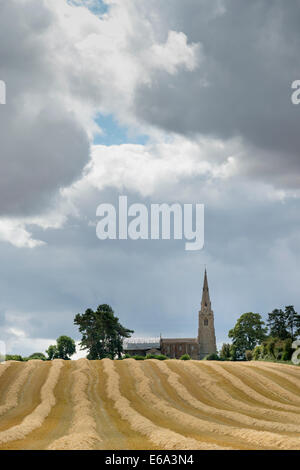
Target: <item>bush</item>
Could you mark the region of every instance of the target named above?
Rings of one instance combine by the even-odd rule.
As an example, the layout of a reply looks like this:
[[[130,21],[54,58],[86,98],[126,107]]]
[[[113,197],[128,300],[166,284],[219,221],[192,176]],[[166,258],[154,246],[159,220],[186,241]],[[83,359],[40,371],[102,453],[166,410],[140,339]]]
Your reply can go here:
[[[220,359],[226,361],[228,361],[232,359],[231,356],[231,345],[227,343],[223,343],[220,353]]]
[[[181,360],[190,360],[191,358],[189,354],[185,354],[181,356],[180,359]]]
[[[284,341],[283,352],[282,359],[286,361],[289,361],[291,358],[293,353],[292,344],[292,340],[293,339],[289,338]]]
[[[146,359],[157,359],[158,354],[157,354],[150,353],[146,355]]]
[[[6,361],[22,361],[24,360],[21,355],[6,355],[5,358]]]
[[[255,348],[253,352],[253,358],[256,360],[275,360],[290,361],[293,351],[292,346],[292,339],[290,338],[284,340],[277,338],[270,337],[265,341],[264,341],[262,345]]]
[[[168,357],[162,354],[147,354],[145,358],[145,359],[149,359],[164,360],[169,359]]]
[[[212,354],[207,354],[209,355],[205,356],[203,360],[213,360],[217,361],[220,360],[220,359],[217,353],[210,353]]]
[[[133,359],[138,360],[145,360],[145,356],[139,355],[135,355],[130,357]]]
[[[275,350],[276,340],[274,338],[270,338],[267,343],[267,354],[271,357],[275,358]]]
[[[132,357],[129,353],[125,353],[123,357],[123,359],[132,358]]]
[[[253,357],[253,360],[257,360],[256,361],[260,359],[261,352],[261,348],[260,346],[256,346],[253,351],[252,353]]]
[[[246,361],[251,361],[253,358],[253,354],[251,350],[247,350],[246,349],[245,354]]]
[[[162,354],[158,355],[156,355],[155,359],[162,360],[167,360],[168,358],[168,357]]]

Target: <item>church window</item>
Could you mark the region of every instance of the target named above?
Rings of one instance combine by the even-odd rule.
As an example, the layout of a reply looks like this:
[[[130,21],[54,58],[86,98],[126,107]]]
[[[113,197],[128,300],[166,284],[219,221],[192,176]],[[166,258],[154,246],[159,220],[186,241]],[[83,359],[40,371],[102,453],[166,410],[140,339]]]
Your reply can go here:
[[[208,320],[206,317],[204,320],[204,326],[208,326]]]

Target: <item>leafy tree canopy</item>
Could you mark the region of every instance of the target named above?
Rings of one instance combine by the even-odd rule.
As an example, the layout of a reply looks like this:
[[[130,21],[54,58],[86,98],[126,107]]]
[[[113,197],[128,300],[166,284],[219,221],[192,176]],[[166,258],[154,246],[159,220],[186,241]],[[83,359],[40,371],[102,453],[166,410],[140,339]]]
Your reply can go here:
[[[225,343],[224,342],[220,351],[220,359],[225,360],[230,360],[231,358],[231,344]]]
[[[288,338],[289,334],[288,335],[286,320],[284,311],[281,309],[274,309],[273,311],[268,314],[268,318],[267,323],[269,330],[270,336],[276,338],[276,337],[284,340],[284,339]]]
[[[76,348],[75,341],[71,338],[67,336],[60,336],[57,340],[55,345],[50,345],[46,352],[49,360],[56,359],[58,359],[69,360],[74,353],[76,352]]]
[[[47,360],[46,356],[42,353],[41,352],[37,352],[32,354],[28,357],[28,360],[38,359],[41,360],[45,360],[43,361]]]
[[[296,339],[300,334],[300,316],[295,310],[293,306],[286,306],[285,309],[285,314],[286,326],[289,336],[292,340]]]
[[[267,324],[269,328],[269,332],[271,337],[276,338],[283,340],[290,338],[293,340],[300,335],[300,315],[295,311],[294,307],[290,305],[291,306],[286,306],[284,311],[281,309],[275,309],[270,313],[268,315],[268,319]]]
[[[98,306],[97,310],[87,309],[84,314],[77,314],[74,320],[74,324],[78,326],[79,330],[82,335],[81,348],[88,350],[88,359],[92,359],[92,360],[105,358],[107,357],[113,359],[116,355],[120,358],[122,357],[123,347],[123,338],[129,338],[134,331],[126,328],[119,323],[119,318],[114,315],[114,312],[110,306],[106,304]]]
[[[267,328],[264,327],[265,323],[263,322],[260,314],[256,313],[249,312],[242,315],[238,319],[234,328],[230,330],[228,336],[232,338],[231,353],[233,359],[241,360],[245,358],[245,354],[246,350],[253,350],[256,345],[261,343],[266,337]]]

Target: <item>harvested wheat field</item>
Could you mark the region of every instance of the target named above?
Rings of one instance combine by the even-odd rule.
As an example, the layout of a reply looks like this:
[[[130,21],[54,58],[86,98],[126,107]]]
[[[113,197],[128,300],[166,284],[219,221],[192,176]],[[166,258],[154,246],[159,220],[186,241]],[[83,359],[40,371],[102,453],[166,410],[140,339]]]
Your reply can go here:
[[[300,449],[300,368],[289,365],[257,362],[239,363],[204,361],[151,360],[137,361],[130,359],[119,361],[104,360],[92,361],[83,359],[76,361],[66,361],[56,360],[52,362],[34,361],[23,363],[11,361],[0,365],[0,449],[186,449]]]

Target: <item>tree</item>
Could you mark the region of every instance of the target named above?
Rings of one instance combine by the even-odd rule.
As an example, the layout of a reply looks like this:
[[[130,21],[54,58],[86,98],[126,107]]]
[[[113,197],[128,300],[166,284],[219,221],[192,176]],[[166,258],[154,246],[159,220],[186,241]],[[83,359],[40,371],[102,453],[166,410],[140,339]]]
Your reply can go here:
[[[220,360],[220,359],[217,353],[212,353],[207,355],[202,359],[205,360],[209,360],[209,361],[211,360],[216,361]]]
[[[260,314],[256,313],[249,312],[243,314],[237,321],[235,327],[229,331],[228,337],[232,339],[232,343],[231,350],[234,355],[233,359],[241,360],[245,360],[245,354],[246,350],[253,350],[256,345],[261,343],[266,337],[267,328],[264,327],[265,323],[263,322]]]
[[[76,348],[75,341],[71,338],[67,336],[60,336],[57,340],[57,357],[64,360],[70,360],[70,357],[76,352]]]
[[[283,340],[290,338],[293,340],[300,335],[300,315],[295,311],[294,307],[290,305],[291,306],[286,306],[284,311],[281,309],[276,309],[268,314],[268,321],[267,323],[269,327],[271,336]]]
[[[220,353],[220,359],[223,360],[230,360],[231,358],[231,345],[227,343],[223,343]]]
[[[110,306],[105,304],[99,306],[95,312],[91,309],[87,309],[84,314],[77,314],[74,320],[74,324],[78,326],[79,330],[82,335],[82,339],[80,344],[82,349],[88,350],[88,359],[101,359],[107,357],[113,359],[116,355],[120,358],[122,357],[123,347],[123,338],[129,338],[133,332],[120,324],[119,318],[114,315],[114,312]]]
[[[287,306],[286,305],[284,314],[285,314],[286,327],[288,332],[288,337],[289,337],[293,340],[297,338],[300,334],[300,316],[295,310],[293,306]]]
[[[20,355],[6,355],[5,358],[6,361],[22,361],[24,360],[22,356]]]
[[[60,336],[57,340],[55,345],[50,345],[46,352],[49,360],[57,359],[57,358],[65,360],[70,360],[70,357],[76,352],[76,348],[75,341],[71,338],[67,336]]]
[[[57,358],[57,346],[55,345],[50,345],[46,351],[46,353],[48,356],[48,360],[52,360],[56,358]]]
[[[269,328],[269,334],[274,338],[278,338],[283,340],[289,337],[289,334],[287,330],[286,314],[284,313],[282,309],[275,309],[270,313],[268,313],[268,317],[267,324]]]
[[[43,360],[43,361],[47,360],[46,356],[43,353],[38,352],[31,354],[28,358],[28,360],[39,359],[39,360]]]

